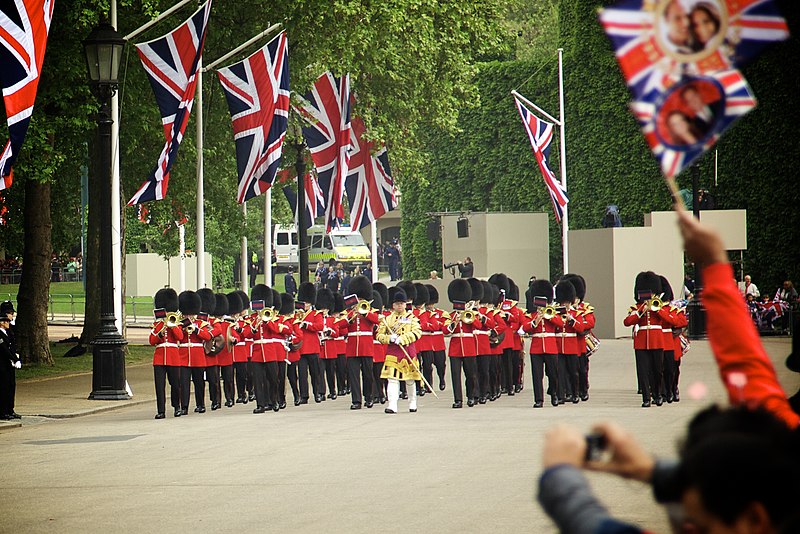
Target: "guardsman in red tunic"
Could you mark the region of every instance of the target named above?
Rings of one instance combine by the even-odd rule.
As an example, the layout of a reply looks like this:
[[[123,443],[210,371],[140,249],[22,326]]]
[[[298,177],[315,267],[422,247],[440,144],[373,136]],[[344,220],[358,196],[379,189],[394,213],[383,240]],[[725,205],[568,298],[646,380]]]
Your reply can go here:
[[[298,386],[298,375],[297,370],[300,357],[299,349],[302,342],[302,333],[298,324],[295,323],[295,302],[293,297],[286,293],[281,293],[281,299],[280,310],[281,320],[283,324],[290,328],[285,335],[285,342],[286,352],[282,376],[286,378],[279,378],[279,405],[280,409],[286,408],[285,393],[285,382],[287,377],[292,390],[294,405],[298,406],[300,402],[300,396]]]
[[[272,290],[264,284],[256,284],[251,290],[250,300],[252,309],[254,313],[250,320],[253,343],[252,345],[250,366],[254,385],[257,407],[253,410],[253,414],[261,414],[272,408],[269,404],[269,396],[267,390],[267,363],[271,356],[271,342],[268,335],[266,322],[272,303]]]
[[[651,407],[651,397],[659,407],[663,402],[660,395],[663,365],[664,336],[662,329],[664,318],[668,316],[668,311],[664,309],[660,296],[662,292],[659,276],[651,271],[638,273],[635,281],[634,292],[636,304],[630,308],[628,315],[623,321],[624,325],[633,327],[633,336],[637,375],[642,394],[642,407]]]
[[[415,343],[416,348],[423,376],[427,379],[432,375],[433,358],[432,341],[430,334],[436,322],[431,320],[431,315],[427,308],[429,297],[428,289],[423,283],[414,283],[414,287],[416,291],[416,296],[412,302],[414,309],[414,314],[417,318],[420,324],[422,331],[422,336]],[[423,396],[431,390],[421,381],[416,383],[418,396]],[[431,383],[429,379],[427,383]]]
[[[230,327],[230,323],[227,319],[228,315],[228,300],[224,294],[215,294],[215,307],[213,311],[213,316],[210,320],[213,330],[214,337],[223,340],[219,351],[214,358],[214,365],[206,368],[207,379],[211,388],[212,411],[220,409],[222,404],[222,390],[220,376],[221,370],[225,365],[229,366],[233,363],[228,349],[230,345],[230,338],[229,333]],[[232,403],[233,396],[231,392],[230,398]],[[227,392],[226,390],[226,406],[227,404]]]
[[[589,355],[587,349],[587,337],[593,335],[591,332],[595,325],[595,320],[594,309],[589,303],[584,301],[586,290],[586,286],[585,281],[582,276],[575,274],[567,274],[562,277],[562,280],[569,280],[576,289],[576,299],[574,306],[577,314],[584,324],[584,331],[579,333],[577,337],[579,353],[578,358],[578,368],[579,376],[578,395],[581,401],[588,401],[588,397],[589,382],[588,378],[589,368]]]
[[[449,314],[443,310],[437,307],[439,300],[439,293],[435,286],[426,283],[429,295],[429,301],[426,307],[430,313],[429,320],[432,324],[435,320],[435,325],[431,325],[434,329],[431,336],[431,343],[433,355],[433,363],[436,369],[439,381],[439,389],[443,391],[446,387],[445,375],[446,371],[446,347],[444,338],[444,334],[441,330],[444,320],[448,318]],[[426,374],[426,378],[431,385],[433,384],[432,375],[429,378]]]
[[[204,370],[204,380],[208,382],[208,388],[212,411],[218,409],[221,405],[218,395],[219,391],[219,368],[217,360],[217,353],[205,353],[206,357],[206,366]],[[200,295],[202,304],[201,311],[207,322],[212,333],[212,338],[218,334],[217,329],[215,325],[216,321],[214,314],[216,303],[216,297],[212,290],[208,288],[202,288],[197,290],[198,295]]]
[[[299,324],[303,340],[300,349],[299,376],[300,404],[307,404],[309,397],[309,377],[311,382],[311,388],[315,397],[315,402],[320,403],[326,398],[320,393],[321,385],[321,376],[319,362],[319,356],[321,351],[320,336],[324,327],[323,316],[313,308],[316,302],[316,289],[313,283],[307,282],[300,285],[298,292],[297,301],[301,308],[297,310],[295,321]]]
[[[331,341],[334,343],[336,356],[336,383],[337,387],[336,396],[343,396],[350,393],[347,387],[347,376],[346,343],[347,327],[341,324],[340,320],[346,316],[344,298],[341,293],[337,292],[334,295],[334,307],[333,311],[334,322],[337,326],[336,331],[336,337]]]
[[[510,291],[510,284],[507,276],[502,273],[495,273],[487,280],[498,289],[500,294],[495,302],[497,311],[496,315],[502,320],[504,333],[498,347],[501,352],[501,392],[511,396],[515,395],[515,375],[518,363],[514,353],[513,331],[520,326],[516,322],[516,318],[510,314],[510,305],[507,301],[507,296]]]
[[[184,341],[180,344],[179,352],[182,366],[181,373],[181,407],[183,415],[187,415],[190,395],[190,381],[194,385],[196,406],[194,411],[201,414],[206,411],[204,402],[205,388],[204,374],[206,365],[206,359],[203,345],[204,341],[211,339],[212,333],[207,318],[201,313],[202,301],[200,295],[193,291],[184,291],[179,296],[179,308],[183,316],[182,326],[184,331]]]
[[[375,385],[373,389],[373,403],[378,403],[385,404],[387,401],[387,381],[380,376],[385,362],[386,350],[386,345],[384,345],[374,337],[373,340],[373,377]],[[373,308],[378,315],[382,317],[388,316],[389,312],[384,309],[384,300],[381,293],[377,290],[373,289],[373,295],[372,304]],[[388,301],[388,289],[384,286],[387,296]]]
[[[174,410],[174,417],[181,416],[180,391],[180,367],[179,344],[184,338],[178,311],[178,294],[171,288],[163,288],[156,293],[154,299],[155,309],[155,320],[149,336],[149,343],[155,346],[153,362],[157,407],[156,420],[165,418],[166,392],[166,381],[169,381],[171,392],[171,404]]]
[[[682,347],[679,337],[683,328],[687,326],[688,322],[684,308],[673,304],[674,295],[670,284],[664,276],[660,276],[664,295],[662,299],[665,303],[666,316],[663,322],[662,329],[664,336],[663,383],[661,394],[668,404],[680,399],[677,395],[678,364],[682,355]]]
[[[252,381],[252,377],[250,373],[249,364],[251,357],[252,339],[252,330],[250,326],[249,317],[250,300],[248,295],[244,291],[238,290],[233,292],[238,296],[241,307],[241,311],[235,315],[234,330],[237,337],[237,341],[233,349],[233,368],[235,376],[235,383],[237,395],[236,403],[246,404],[250,399],[250,394],[253,390]]]
[[[466,305],[471,299],[471,289],[467,280],[461,279],[451,281],[448,287],[448,297],[453,306],[453,312],[449,319],[445,320],[442,326],[442,331],[451,336],[448,352],[450,358],[451,376],[454,398],[453,408],[463,408],[462,383],[462,367],[467,378],[466,383],[475,389],[471,391],[467,390],[467,394],[469,401],[477,397],[477,367],[476,363],[477,345],[474,335],[474,330],[479,329],[475,324],[478,314],[473,310],[467,310]]]
[[[484,300],[484,287],[481,281],[475,278],[466,279],[470,286],[471,300],[468,307],[476,312],[479,320],[473,324],[477,327],[474,332],[477,348],[476,360],[478,381],[478,402],[484,405],[489,396],[491,359],[490,332],[494,325],[493,319],[487,315],[488,309],[482,304]]]
[[[525,360],[523,356],[523,344],[521,336],[519,332],[525,317],[525,312],[518,306],[519,296],[519,288],[512,279],[509,278],[510,290],[507,301],[510,306],[509,312],[513,319],[513,329],[512,331],[514,356],[518,363],[515,369],[515,392],[519,393],[524,387],[524,374]]]
[[[555,287],[556,301],[558,305],[557,310],[561,317],[563,325],[556,330],[556,337],[559,355],[558,377],[559,381],[559,401],[576,403],[580,402],[578,390],[579,379],[578,362],[579,347],[577,337],[585,329],[585,325],[573,306],[576,296],[575,288],[569,280],[561,280]]]
[[[558,406],[559,402],[558,393],[558,348],[556,338],[556,331],[564,326],[561,316],[556,312],[555,305],[551,302],[554,294],[552,284],[546,280],[535,280],[530,286],[527,292],[527,308],[530,315],[524,319],[522,327],[523,331],[531,334],[530,356],[534,396],[534,409],[543,407],[544,398],[543,379],[547,375],[548,385],[552,406]]]
[[[338,347],[335,340],[339,333],[340,328],[337,320],[331,313],[335,308],[335,300],[334,293],[329,289],[323,288],[318,290],[316,308],[323,316],[324,327],[321,334],[320,371],[322,375],[321,386],[321,394],[332,400],[337,399],[336,380],[336,368]],[[326,383],[329,392],[326,396]]]
[[[225,331],[224,336],[226,343],[224,350],[218,355],[222,378],[224,394],[226,400],[225,406],[230,408],[234,406],[236,395],[234,376],[234,354],[236,345],[241,341],[241,336],[236,329],[239,315],[241,314],[243,305],[239,296],[235,291],[225,295],[228,305],[228,312],[223,321],[227,326],[227,328],[223,327]]]
[[[345,319],[339,321],[340,327],[347,329],[347,337],[346,354],[348,366],[348,383],[351,390],[351,410],[361,409],[363,403],[368,409],[373,406],[374,389],[373,378],[374,332],[380,321],[380,317],[372,307],[371,302],[373,289],[371,281],[363,275],[353,277],[348,286],[348,291],[353,294],[345,297],[346,305],[351,306]]]
[[[281,375],[280,364],[284,362],[286,355],[285,347],[286,335],[292,330],[280,320],[279,311],[281,304],[281,294],[273,288],[272,293],[271,305],[266,312],[261,326],[262,336],[266,341],[264,345],[265,355],[267,405],[265,405],[266,410],[272,409],[275,413],[280,410],[281,385]]]

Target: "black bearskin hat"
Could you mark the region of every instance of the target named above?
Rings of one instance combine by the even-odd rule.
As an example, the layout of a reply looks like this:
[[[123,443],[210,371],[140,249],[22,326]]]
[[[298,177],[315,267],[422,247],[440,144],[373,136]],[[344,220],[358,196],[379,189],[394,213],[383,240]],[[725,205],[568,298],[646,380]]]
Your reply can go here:
[[[583,301],[585,297],[586,289],[585,280],[581,275],[568,273],[561,277],[562,280],[567,279],[572,283],[576,290],[576,295],[579,300]]]
[[[311,304],[312,306],[315,304],[317,291],[313,283],[309,282],[305,282],[300,285],[298,290],[297,301]]]
[[[362,300],[371,300],[373,287],[370,279],[362,275],[358,275],[351,279],[348,286],[348,293],[357,295],[358,298]]]
[[[226,295],[228,302],[228,313],[231,315],[235,315],[243,311],[244,307],[241,299],[238,292],[234,291]]]
[[[556,301],[560,304],[567,303],[572,304],[576,297],[575,286],[568,280],[561,280],[555,287],[555,291]]]
[[[250,298],[251,302],[260,300],[264,301],[264,307],[266,308],[272,306],[272,297],[273,299],[272,291],[270,287],[264,284],[256,284],[251,290],[251,294]]]
[[[671,302],[674,298],[673,291],[669,282],[664,276],[659,276],[662,288],[661,287],[661,291],[664,294],[662,298],[663,302]]]
[[[213,312],[214,317],[221,318],[229,314],[229,310],[228,301],[225,295],[219,293],[214,295],[215,297],[215,306]]]
[[[386,285],[380,282],[376,282],[372,284],[373,290],[378,291],[381,296],[382,301],[385,305],[389,300],[389,294],[388,289]]]
[[[427,287],[421,283],[413,283],[416,291],[416,297],[413,302],[413,306],[421,306],[427,304],[429,301],[429,295]]]
[[[529,287],[529,293],[532,299],[536,297],[545,297],[548,303],[553,301],[554,295],[554,289],[552,284],[550,281],[542,279],[537,279],[532,282]]]
[[[271,306],[276,309],[280,307],[281,301],[280,292],[273,288],[271,289],[272,295],[272,301]]]
[[[184,315],[196,315],[200,313],[202,304],[201,298],[195,291],[182,291],[179,296],[179,310]]]
[[[496,286],[499,290],[504,291],[507,296],[510,290],[510,286],[508,278],[505,274],[501,273],[496,273],[489,277],[488,282]]]
[[[294,302],[294,298],[290,295],[286,293],[281,293],[279,313],[283,315],[290,315],[294,313],[295,306]]]
[[[325,309],[332,310],[335,304],[333,292],[327,288],[322,288],[317,291],[316,304],[316,309]]]
[[[165,288],[158,290],[154,297],[154,307],[157,309],[163,309],[168,312],[174,312],[178,311],[178,296],[175,290],[171,288]]]
[[[649,292],[653,296],[662,293],[661,282],[658,275],[651,271],[646,272],[641,272],[636,276],[634,288],[634,297],[636,301],[643,301],[650,297],[639,296]]]
[[[494,293],[496,290],[495,286],[494,286],[487,281],[481,279],[482,291],[482,297],[479,301],[484,304],[494,303],[495,301]]]
[[[509,278],[509,291],[507,296],[510,300],[519,301],[519,287],[515,284],[513,280]]]
[[[245,292],[241,290],[237,290],[236,292],[240,299],[242,307],[242,311],[246,310],[250,308],[250,300],[246,292]]]
[[[383,300],[381,295],[377,290],[373,290],[373,294],[372,298],[373,302],[372,304],[373,308],[380,310],[384,308]]]
[[[201,306],[200,311],[209,315],[213,314],[214,309],[216,305],[216,302],[214,294],[212,290],[208,288],[202,288],[198,289],[196,293],[200,296],[201,302]]]
[[[439,295],[438,291],[436,287],[430,284],[425,284],[429,294],[428,304],[437,304],[439,301]]]
[[[334,295],[334,307],[332,311],[334,313],[339,313],[345,310],[345,305],[344,298],[341,293],[337,292]]]
[[[484,290],[482,282],[476,278],[472,277],[467,279],[471,292],[471,300],[481,302],[483,302],[484,294]]]
[[[472,295],[470,285],[466,279],[455,279],[448,284],[448,298],[451,303],[460,302],[464,303],[469,301],[472,299]]]
[[[397,286],[398,288],[403,290],[407,297],[407,302],[416,300],[417,296],[416,293],[416,289],[414,283],[407,280],[405,280],[398,283]]]

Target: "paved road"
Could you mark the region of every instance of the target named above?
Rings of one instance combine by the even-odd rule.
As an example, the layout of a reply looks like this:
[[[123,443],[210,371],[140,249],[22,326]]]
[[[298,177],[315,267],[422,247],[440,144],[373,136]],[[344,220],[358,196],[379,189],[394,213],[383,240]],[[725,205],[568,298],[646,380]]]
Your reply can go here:
[[[69,419],[23,418],[23,427],[0,431],[0,450],[4,451],[0,480],[0,532],[185,532],[409,532],[555,531],[534,500],[544,430],[558,422],[568,422],[586,430],[595,421],[614,418],[636,432],[649,449],[660,455],[671,455],[691,415],[711,402],[725,400],[706,342],[695,342],[682,367],[682,402],[642,410],[635,389],[630,340],[604,340],[600,352],[592,358],[590,402],[533,411],[530,384],[522,394],[478,407],[452,411],[449,388],[439,401],[429,395],[422,399],[418,414],[385,415],[378,409],[351,412],[345,399],[287,409],[279,414],[252,415],[252,404],[200,415],[155,421],[153,402],[129,405],[114,411]],[[593,487],[616,515],[666,533],[667,527],[661,511],[651,500],[648,488],[608,476],[591,475]],[[22,386],[63,393],[71,402],[88,392],[86,376]],[[788,391],[797,391],[800,375],[785,372],[781,362],[790,349],[788,340],[765,341]],[[147,365],[127,370],[139,400],[152,399]],[[700,381],[709,387],[706,398],[689,399],[689,384]]]

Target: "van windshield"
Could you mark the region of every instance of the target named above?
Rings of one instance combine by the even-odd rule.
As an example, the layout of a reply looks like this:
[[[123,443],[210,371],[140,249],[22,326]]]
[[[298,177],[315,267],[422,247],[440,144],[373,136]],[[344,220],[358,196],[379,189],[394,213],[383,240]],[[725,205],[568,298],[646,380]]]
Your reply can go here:
[[[365,246],[364,240],[360,234],[332,234],[331,237],[335,246]]]

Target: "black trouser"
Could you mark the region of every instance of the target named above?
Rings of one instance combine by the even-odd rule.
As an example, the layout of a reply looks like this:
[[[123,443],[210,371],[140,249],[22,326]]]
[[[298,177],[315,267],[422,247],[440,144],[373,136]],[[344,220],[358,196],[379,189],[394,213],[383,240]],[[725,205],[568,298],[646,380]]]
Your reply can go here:
[[[467,397],[474,399],[478,398],[477,357],[450,357],[451,371],[451,377],[454,397],[454,401],[459,402],[463,402],[461,374],[463,366],[464,375],[466,375]]]
[[[372,366],[373,372],[374,387],[373,390],[373,401],[379,402],[386,399],[386,393],[387,379],[382,379],[381,375],[384,363],[382,362],[373,362]]]
[[[557,356],[558,364],[559,399],[577,398],[579,389],[578,384],[579,381],[578,358],[576,354],[560,354]]]
[[[205,367],[191,367],[191,378],[193,386],[194,386],[195,400],[196,407],[205,407]]]
[[[346,357],[344,354],[338,354],[336,361],[336,377],[337,381],[338,389],[337,393],[343,395],[345,393],[347,385],[347,377],[348,373]]]
[[[166,405],[166,393],[167,371],[167,366],[157,365],[153,365],[154,375],[154,380],[156,397],[157,409],[157,414],[164,414]],[[5,394],[5,390],[3,390],[3,394]],[[6,413],[3,411],[1,415]]]
[[[262,362],[251,361],[249,365],[250,365],[253,381],[257,405],[259,407],[264,407],[268,404],[267,393],[267,380],[266,363]]]
[[[337,392],[336,387],[337,365],[337,359],[324,359],[324,367],[325,381],[321,381],[323,388],[321,392],[324,396],[325,392],[324,386],[327,381],[327,388],[331,395],[336,395]]]
[[[373,398],[373,373],[372,366],[373,360],[371,356],[347,357],[348,369],[348,377],[351,390],[351,398],[353,404],[361,404],[363,400],[367,402],[371,402]],[[362,388],[362,380],[363,382],[363,391]]]
[[[445,384],[446,362],[446,356],[444,350],[438,350],[433,352],[433,362],[436,368],[440,384]]]
[[[316,398],[319,394],[320,375],[319,368],[319,354],[302,354],[299,363],[299,388],[301,399],[306,401],[309,397],[309,371],[312,390]]]
[[[541,403],[544,399],[544,393],[543,382],[544,376],[547,376],[548,384],[548,389],[551,393],[551,397],[557,397],[558,385],[558,356],[554,354],[530,354],[532,379],[534,395],[534,402]]]
[[[181,366],[179,373],[180,395],[180,407],[184,410],[188,410],[192,376],[192,368],[185,366]]]
[[[492,355],[478,355],[477,359],[478,377],[480,398],[487,398],[491,396],[492,392],[491,381],[490,377],[491,371]]]
[[[421,361],[422,374],[427,381],[428,384],[433,385],[433,373],[434,353],[430,349],[425,351],[421,351],[418,353]],[[424,383],[420,386],[427,388]]]
[[[221,370],[224,394],[226,401],[230,402],[234,401],[235,397],[234,369],[233,365],[221,366]]]
[[[0,415],[8,416],[14,413],[15,387],[15,369],[10,362],[7,360],[0,362]]]
[[[300,395],[298,385],[299,381],[298,374],[299,361],[297,362],[291,362],[287,367],[287,377],[293,395],[293,399],[296,403],[300,399]]]
[[[279,404],[285,404],[286,400],[285,393],[285,387],[287,375],[287,364],[285,360],[281,360],[277,362],[277,392],[278,400]]]
[[[649,402],[652,396],[659,396],[663,363],[663,349],[652,349],[648,350],[640,349],[635,349],[636,366],[637,376],[642,393],[643,402]]]
[[[514,376],[516,364],[515,352],[510,348],[504,348],[501,359],[502,386],[508,393],[513,393],[515,381],[514,380]]]
[[[584,353],[578,356],[578,366],[579,378],[578,387],[579,395],[583,398],[588,397],[589,382],[588,378],[589,374],[589,357]]]
[[[209,389],[209,395],[212,406],[221,404],[220,376],[219,365],[213,365],[205,367],[205,374]]]
[[[674,383],[673,396],[678,398],[679,394],[679,381],[680,371],[681,357],[680,357],[674,361]]]
[[[265,384],[266,398],[266,404],[263,406],[274,406],[278,404],[279,395],[278,388],[278,378],[279,370],[277,361],[271,361],[266,363],[265,364],[265,376],[266,380]]]
[[[515,386],[523,387],[524,358],[521,357],[521,352],[515,349],[512,351],[514,363],[513,367],[514,371],[514,379],[513,381]]]
[[[502,354],[492,354],[489,361],[489,376],[491,392],[495,396],[500,394],[502,377],[501,368]]]
[[[675,389],[675,379],[676,369],[674,357],[674,350],[663,350],[663,380],[661,389],[659,390],[662,397],[666,399],[672,399]]]
[[[233,366],[235,377],[235,384],[238,399],[246,400],[249,391],[252,391],[252,382],[248,367],[248,362],[234,362]]]

